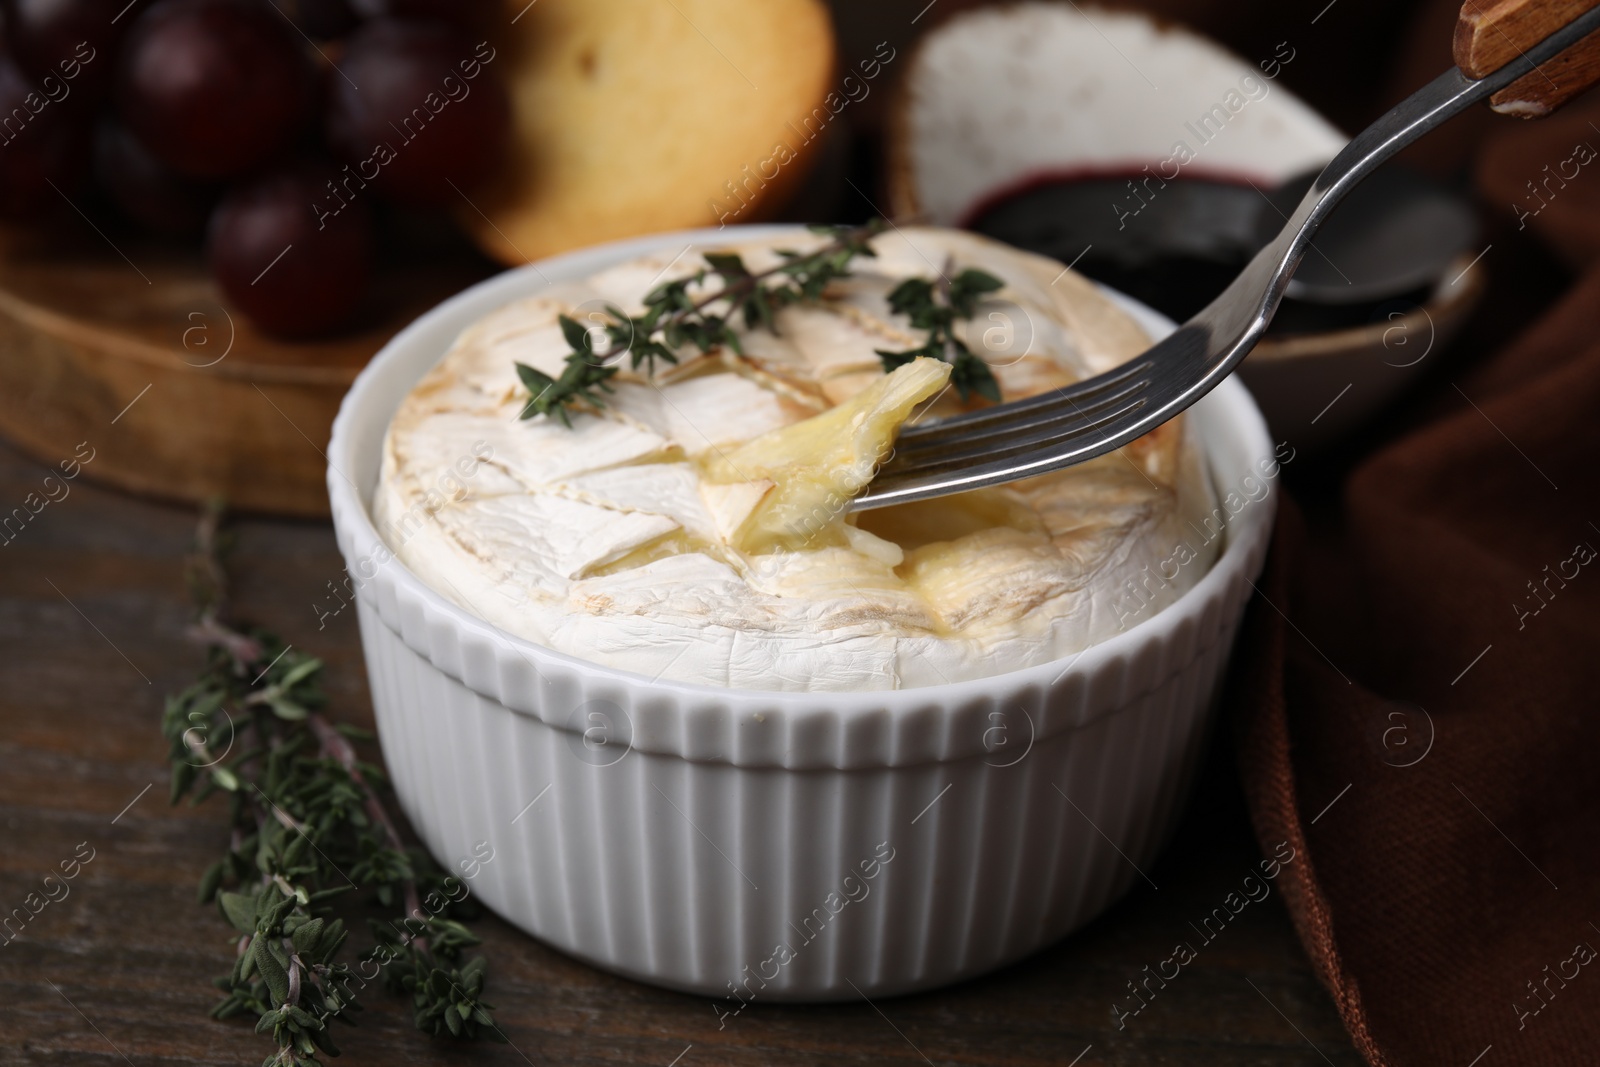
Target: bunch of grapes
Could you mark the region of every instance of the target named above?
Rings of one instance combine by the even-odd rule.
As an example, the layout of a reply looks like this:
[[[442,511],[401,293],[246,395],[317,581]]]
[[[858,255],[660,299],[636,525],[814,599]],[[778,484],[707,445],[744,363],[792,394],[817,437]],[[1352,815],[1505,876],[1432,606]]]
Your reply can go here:
[[[505,151],[510,127],[509,101],[494,69],[495,51],[480,32],[486,0],[0,0],[4,46],[0,59],[0,216],[27,221],[86,203],[88,214],[110,209],[141,230],[176,239],[204,239],[211,271],[227,299],[268,333],[296,338],[324,333],[348,321],[362,300],[374,258],[374,209],[446,209],[460,204],[493,169]]]

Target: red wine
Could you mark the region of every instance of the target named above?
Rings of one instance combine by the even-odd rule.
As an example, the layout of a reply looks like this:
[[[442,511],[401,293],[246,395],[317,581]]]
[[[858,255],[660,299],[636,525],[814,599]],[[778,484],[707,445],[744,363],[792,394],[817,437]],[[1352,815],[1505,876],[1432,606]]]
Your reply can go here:
[[[1046,177],[978,207],[967,227],[1012,245],[1054,258],[1182,323],[1218,296],[1283,223],[1256,186],[1222,177],[1183,176],[1166,182],[1143,171]],[[1426,300],[1425,288],[1376,302],[1329,306],[1285,300],[1269,331],[1275,334],[1317,332],[1374,322],[1399,301],[1410,307]]]

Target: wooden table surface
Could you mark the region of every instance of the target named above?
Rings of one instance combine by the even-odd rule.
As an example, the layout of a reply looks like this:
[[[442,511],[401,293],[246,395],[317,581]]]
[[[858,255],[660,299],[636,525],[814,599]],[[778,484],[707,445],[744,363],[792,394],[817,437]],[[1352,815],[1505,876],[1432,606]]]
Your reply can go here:
[[[159,716],[163,697],[191,680],[200,652],[181,636],[190,618],[181,568],[195,520],[188,509],[133,499],[79,480],[7,541],[0,534],[0,910],[21,909],[46,874],[86,842],[95,853],[64,897],[32,915],[15,940],[0,943],[0,1064],[258,1064],[273,1048],[244,1021],[211,1021],[212,978],[230,966],[232,933],[213,907],[195,905],[196,880],[226,839],[221,807],[169,808]],[[378,991],[367,997],[359,1028],[335,1030],[344,1054],[332,1064],[575,1064],[706,1065],[897,1064],[1354,1065],[1360,1062],[1292,932],[1278,895],[1250,905],[1122,1030],[1113,1021],[1111,1005],[1131,1003],[1125,983],[1161,959],[1246,876],[1258,858],[1224,736],[1219,734],[1174,843],[1135,891],[1089,927],[1019,964],[947,990],[868,1003],[794,1007],[756,1003],[720,1031],[710,1000],[641,986],[572,961],[489,916],[477,925],[490,963],[488,998],[513,1046],[450,1044],[414,1032],[408,1006]],[[330,527],[321,523],[242,520],[232,561],[236,616],[260,623],[327,661],[332,717],[371,726],[354,612],[341,612],[319,631],[316,610],[341,570]],[[38,490],[47,470],[0,444],[0,517]],[[117,428],[110,425],[92,447],[117,449]]]

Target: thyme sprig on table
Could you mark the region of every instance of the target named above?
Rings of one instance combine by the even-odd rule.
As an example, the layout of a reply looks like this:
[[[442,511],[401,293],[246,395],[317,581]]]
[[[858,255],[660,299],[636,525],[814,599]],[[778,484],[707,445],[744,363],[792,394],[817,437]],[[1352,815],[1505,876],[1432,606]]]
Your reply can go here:
[[[935,282],[911,277],[898,284],[889,294],[888,301],[892,311],[908,316],[913,327],[930,331],[927,341],[921,348],[902,351],[876,350],[887,373],[921,356],[940,359],[953,364],[950,382],[965,401],[973,392],[995,403],[1001,400],[999,385],[988,365],[974,354],[955,332],[955,320],[972,318],[982,297],[1003,288],[1003,281],[983,271],[968,268],[949,279],[948,270]]]
[[[170,799],[198,803],[219,792],[227,796],[231,834],[223,857],[204,871],[198,892],[201,903],[214,901],[237,934],[232,972],[214,981],[224,995],[211,1014],[220,1019],[248,1012],[258,1016],[257,1032],[270,1032],[278,1047],[262,1067],[315,1067],[320,1054],[339,1055],[328,1024],[361,1009],[356,994],[373,978],[412,999],[415,1024],[428,1033],[504,1041],[482,996],[485,966],[481,956],[461,965],[461,952],[479,941],[461,921],[476,914],[462,879],[444,875],[421,850],[405,848],[376,788],[386,781],[380,768],[360,760],[350,741],[371,735],[325,717],[317,677],[324,665],[262,630],[237,628],[224,620],[227,583],[222,561],[221,505],[213,503],[202,514],[188,576],[199,615],[189,634],[207,648],[207,663],[198,681],[167,701],[162,725],[172,769]],[[384,922],[369,920],[376,944],[359,958],[361,970],[340,959],[349,934],[342,919],[330,914],[329,900],[360,885],[395,915]]]
[[[644,314],[632,317],[613,305],[605,305],[601,322],[588,327],[563,314],[558,321],[570,350],[559,378],[519,362],[516,371],[530,395],[519,416],[525,420],[541,413],[570,426],[569,408],[575,404],[593,409],[606,406],[602,393],[614,392],[610,382],[626,354],[634,371],[642,366],[653,375],[658,359],[677,365],[680,351],[690,344],[704,354],[721,345],[743,354],[734,322],[742,320],[745,329],[760,327],[777,334],[777,315],[785,306],[820,301],[830,283],[849,276],[851,263],[857,256],[876,256],[869,242],[888,228],[888,221],[879,218],[856,227],[816,226],[811,229],[831,239],[810,253],[780,250],[781,264],[764,271],[751,271],[737,253],[706,252],[706,267],[651,290],[644,299]],[[934,301],[932,283],[909,280],[893,291],[908,294],[894,310],[910,314],[915,327],[935,330],[926,346],[908,353],[881,354],[888,370],[921,354],[955,362],[954,379],[964,398],[971,390],[998,400],[998,388],[986,365],[950,333],[948,311],[969,318],[982,294],[1000,288],[999,279],[970,269],[944,288],[944,303]],[[706,296],[692,297],[689,290],[714,276],[722,281],[721,287]],[[920,301],[905,302],[922,290],[906,289],[914,283],[928,288],[927,310]]]

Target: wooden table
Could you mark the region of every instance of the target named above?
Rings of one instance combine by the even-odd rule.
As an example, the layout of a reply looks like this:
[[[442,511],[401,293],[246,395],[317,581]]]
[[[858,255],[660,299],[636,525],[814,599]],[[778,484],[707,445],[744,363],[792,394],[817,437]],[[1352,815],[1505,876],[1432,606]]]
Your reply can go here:
[[[61,900],[47,904],[0,953],[0,1064],[258,1064],[272,1049],[245,1021],[210,1021],[211,978],[231,963],[231,933],[214,908],[195,905],[195,883],[224,841],[220,808],[169,808],[159,716],[163,697],[190,681],[200,653],[181,636],[189,618],[182,569],[195,518],[189,510],[129,498],[79,479],[0,548],[0,909],[22,908],[46,874],[86,842],[95,855]],[[488,998],[513,1046],[463,1046],[430,1040],[412,1029],[408,1006],[375,990],[356,1030],[337,1029],[343,1064],[592,1064],[699,1065],[899,1064],[1352,1065],[1360,1063],[1292,932],[1277,895],[1249,906],[1121,1031],[1110,1006],[1131,1004],[1125,983],[1160,960],[1249,873],[1257,858],[1224,736],[1219,736],[1175,840],[1141,886],[1090,927],[1022,963],[948,990],[876,1002],[800,1007],[755,1004],[719,1031],[710,1001],[628,982],[574,962],[491,917],[477,924],[490,962]],[[372,724],[354,614],[342,611],[319,632],[316,610],[342,569],[329,526],[317,522],[241,521],[233,561],[236,612],[325,659],[334,718]],[[39,489],[47,470],[0,444],[0,517]],[[110,425],[92,447],[116,450],[117,428]]]

